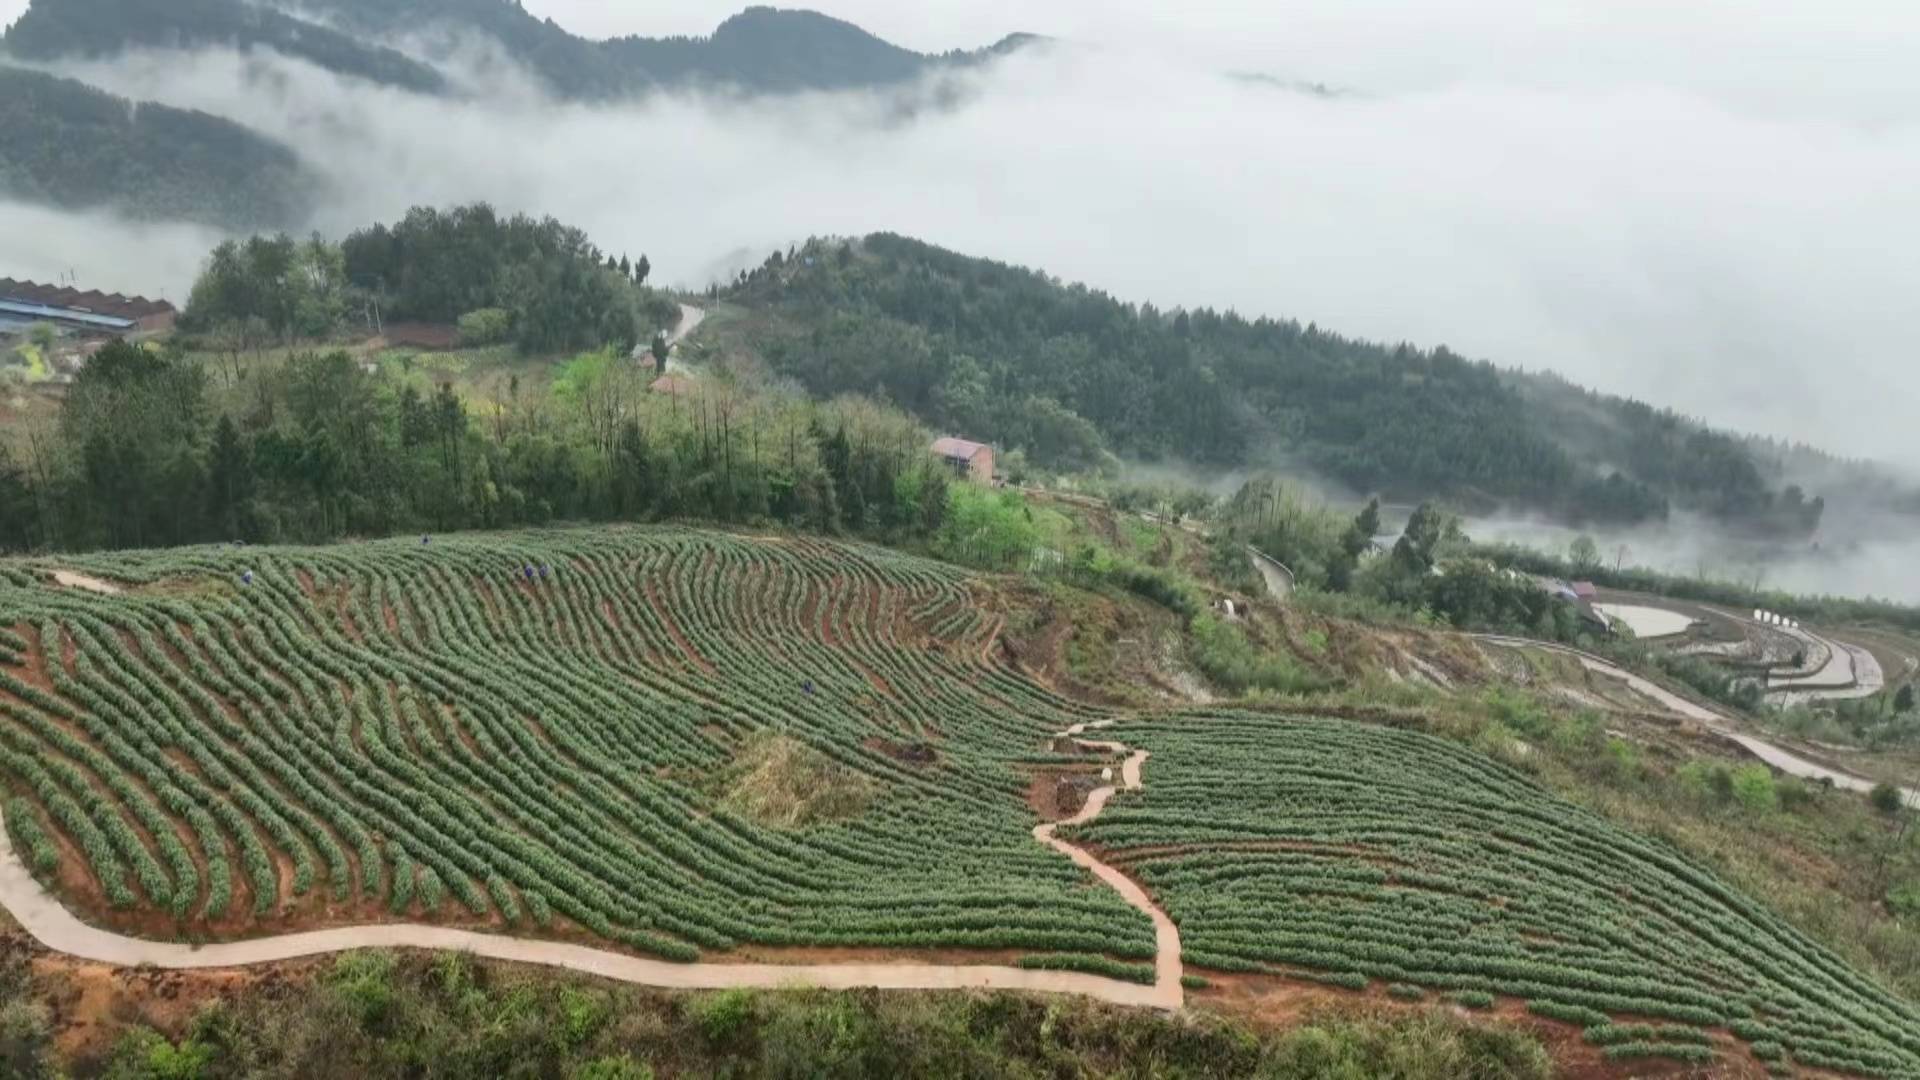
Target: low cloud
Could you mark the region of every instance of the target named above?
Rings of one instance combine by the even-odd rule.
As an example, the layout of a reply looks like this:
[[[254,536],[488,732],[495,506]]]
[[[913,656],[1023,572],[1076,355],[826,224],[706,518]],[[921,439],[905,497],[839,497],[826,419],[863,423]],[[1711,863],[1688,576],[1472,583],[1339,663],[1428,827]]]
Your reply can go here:
[[[650,254],[661,280],[696,284],[808,235],[894,230],[1102,287],[1126,299],[1292,317],[1362,337],[1440,345],[1507,365],[1546,369],[1738,428],[1900,462],[1920,462],[1920,430],[1908,416],[1920,393],[1905,318],[1920,278],[1920,126],[1883,116],[1866,123],[1764,108],[1691,86],[1598,79],[1547,84],[1453,78],[1426,88],[1372,87],[1337,101],[1235,82],[1210,67],[1120,46],[1025,54],[978,75],[958,107],[902,117],[887,98],[839,94],[745,104],[675,96],[620,107],[553,105],[521,81],[458,104],[382,91],[275,58],[164,54],[61,69],[123,94],[220,112],[301,147],[339,192],[314,224],[333,234],[422,204],[479,200],[579,223],[609,250]],[[190,267],[154,233],[91,219],[39,224],[40,263],[112,266],[183,292]],[[0,274],[21,258],[13,241],[0,246]]]

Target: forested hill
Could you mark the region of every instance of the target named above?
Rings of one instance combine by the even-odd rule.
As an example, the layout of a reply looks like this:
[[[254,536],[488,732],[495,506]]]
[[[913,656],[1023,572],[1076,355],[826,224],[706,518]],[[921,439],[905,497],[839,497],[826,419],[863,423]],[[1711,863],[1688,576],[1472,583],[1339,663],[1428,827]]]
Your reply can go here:
[[[305,7],[359,33],[376,37],[478,31],[501,43],[507,54],[539,75],[557,95],[574,99],[611,99],[662,89],[729,88],[765,94],[884,87],[904,83],[939,70],[971,64],[1027,42],[1018,34],[989,49],[932,56],[897,47],[849,23],[813,12],[753,7],[724,21],[710,37],[622,38],[598,42],[572,35],[551,20],[538,20],[511,0],[308,0]]]
[[[883,233],[857,242],[815,241],[740,278],[727,295],[780,316],[759,321],[753,345],[777,369],[819,394],[878,392],[942,427],[1026,450],[1037,463],[1063,468],[1090,466],[1103,454],[1227,467],[1298,461],[1355,489],[1410,500],[1443,495],[1470,509],[1512,508],[1545,512],[1572,523],[1660,520],[1675,509],[1699,510],[1736,526],[1783,537],[1805,535],[1817,527],[1822,504],[1798,491],[1776,490],[1747,443],[1636,403],[1601,398],[1599,413],[1628,452],[1600,457],[1591,431],[1572,432],[1509,373],[1440,348],[1378,345],[1292,322],[1201,310],[1164,312],[1024,270]]]
[[[135,47],[264,46],[337,72],[413,91],[439,93],[449,88],[446,77],[432,66],[384,46],[400,39],[431,54],[449,51],[480,37],[496,42],[503,53],[542,80],[556,97],[571,100],[613,100],[665,89],[728,89],[760,94],[890,87],[940,71],[966,67],[1027,44],[1032,38],[1016,34],[987,49],[928,55],[900,48],[845,22],[812,12],[755,7],[727,20],[709,37],[586,39],[528,13],[514,0],[285,0],[269,8],[241,0],[36,0],[5,41],[15,55],[36,60],[109,55]]]
[[[447,81],[437,71],[392,49],[359,41],[349,35],[242,0],[34,0],[26,12],[7,32],[3,42],[6,52],[19,59],[45,61],[73,58],[109,58],[135,48],[268,48],[335,72],[417,92],[438,93],[447,90]]]
[[[290,227],[305,220],[318,185],[291,150],[238,124],[203,113],[123,100],[73,81],[0,65],[0,195],[77,210],[108,209],[139,218],[193,221],[228,227]]]

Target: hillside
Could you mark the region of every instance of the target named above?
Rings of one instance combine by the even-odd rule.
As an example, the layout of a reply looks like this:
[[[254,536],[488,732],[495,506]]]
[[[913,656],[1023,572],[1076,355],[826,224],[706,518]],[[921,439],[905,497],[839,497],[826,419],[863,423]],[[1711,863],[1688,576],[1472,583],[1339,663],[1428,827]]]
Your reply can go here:
[[[135,218],[190,221],[236,228],[296,227],[309,213],[319,185],[292,151],[237,124],[204,113],[124,100],[73,81],[0,65],[0,195],[75,210],[112,210]]]
[[[1577,808],[1495,759],[1421,731],[1221,707],[1129,711],[1066,699],[1040,681],[1004,630],[1026,618],[1000,581],[880,548],[669,527],[397,539],[328,549],[208,547],[0,565],[0,781],[11,845],[91,927],[2,895],[31,931],[92,955],[211,965],[290,954],[258,936],[383,923],[383,945],[443,926],[514,935],[457,938],[469,947],[527,960],[545,939],[594,947],[563,962],[621,978],[679,986],[774,985],[796,973],[825,985],[1030,986],[1153,1004],[1182,998],[1181,977],[1391,989],[1393,999],[1453,996],[1575,1024],[1610,1058],[1793,1062],[1877,1076],[1920,1071],[1920,1015],[1685,855]],[[130,938],[235,941],[169,951]],[[762,965],[707,969],[710,958]]]
[[[1310,324],[1202,310],[1161,311],[1032,271],[882,233],[856,242],[814,241],[743,276],[720,295],[755,312],[733,344],[820,394],[878,391],[934,424],[1024,449],[1035,464],[1054,469],[1087,468],[1109,451],[1130,458],[1228,469],[1284,463],[1302,465],[1353,490],[1409,502],[1439,496],[1476,513],[1505,509],[1546,514],[1574,524],[1635,524],[1690,510],[1754,535],[1801,539],[1818,528],[1824,508],[1817,493],[1794,488],[1752,443],[1645,404],[1580,392],[1560,380],[1519,374],[1436,347],[1390,346],[1348,338]]]
[[[552,21],[537,19],[511,0],[315,0],[262,6],[240,0],[191,0],[187,3],[152,4],[133,0],[36,0],[5,39],[6,50],[40,62],[72,57],[103,58],[131,48],[265,47],[348,76],[416,92],[446,93],[451,83],[433,64],[395,50],[397,42],[441,60],[477,37],[497,45],[502,55],[529,70],[560,99],[599,101],[631,97],[659,90],[732,90],[760,94],[890,87],[983,61],[1031,41],[1017,34],[988,49],[933,56],[896,47],[846,22],[812,12],[753,7],[724,21],[711,36],[656,39],[630,37],[598,42],[573,35]]]
[[[0,48],[17,58],[43,62],[69,58],[108,59],[134,48],[198,49],[202,48],[269,49],[341,74],[421,93],[444,93],[448,83],[438,72],[391,49],[355,40],[347,35],[244,0],[169,0],[165,4],[134,0],[35,0],[0,41]]]

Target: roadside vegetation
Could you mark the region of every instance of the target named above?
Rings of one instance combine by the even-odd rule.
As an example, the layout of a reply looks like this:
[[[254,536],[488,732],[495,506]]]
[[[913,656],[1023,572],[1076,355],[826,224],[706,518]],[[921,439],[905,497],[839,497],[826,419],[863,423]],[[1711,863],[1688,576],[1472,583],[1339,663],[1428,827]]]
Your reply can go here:
[[[212,994],[187,1019],[149,1026],[141,1000],[121,1001],[109,1035],[80,1057],[59,1060],[46,1000],[58,1000],[67,982],[57,969],[36,979],[18,958],[0,959],[0,1063],[17,1080],[52,1080],[59,1068],[121,1080],[268,1080],[347,1075],[376,1080],[522,1076],[582,1080],[642,1080],[657,1076],[890,1078],[903,1076],[1022,1077],[1257,1077],[1290,1080],[1393,1076],[1402,1080],[1545,1080],[1554,1073],[1545,1047],[1526,1029],[1459,1017],[1449,1010],[1320,1009],[1280,1032],[1202,1014],[1174,1018],[1076,1001],[989,993],[902,994],[798,991],[674,994],[443,956],[366,953],[309,966],[271,993]]]

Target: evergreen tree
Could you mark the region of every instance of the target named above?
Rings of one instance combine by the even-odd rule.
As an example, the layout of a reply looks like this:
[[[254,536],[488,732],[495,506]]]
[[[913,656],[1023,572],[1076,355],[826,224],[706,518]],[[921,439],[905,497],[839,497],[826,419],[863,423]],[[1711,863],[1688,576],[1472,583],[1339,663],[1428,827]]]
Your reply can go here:
[[[208,478],[209,510],[222,538],[251,538],[250,508],[255,486],[251,451],[231,418],[223,415],[216,426],[208,458]]]

